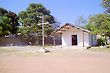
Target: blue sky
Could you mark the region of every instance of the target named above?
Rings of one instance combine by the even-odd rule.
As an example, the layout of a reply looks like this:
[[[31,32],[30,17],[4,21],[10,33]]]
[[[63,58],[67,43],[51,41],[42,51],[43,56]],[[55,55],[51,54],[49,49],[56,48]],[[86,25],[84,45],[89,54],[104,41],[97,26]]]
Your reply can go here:
[[[16,13],[19,13],[21,11],[26,10],[26,9],[30,3],[39,3],[43,4],[46,8],[50,10],[52,15],[56,18],[62,23],[67,23],[65,22],[72,23],[76,22],[76,21],[79,16],[88,17],[90,15],[94,15],[99,13],[103,13],[104,11],[104,10],[101,5],[102,0],[0,0],[0,7],[2,7],[8,10],[10,10]]]

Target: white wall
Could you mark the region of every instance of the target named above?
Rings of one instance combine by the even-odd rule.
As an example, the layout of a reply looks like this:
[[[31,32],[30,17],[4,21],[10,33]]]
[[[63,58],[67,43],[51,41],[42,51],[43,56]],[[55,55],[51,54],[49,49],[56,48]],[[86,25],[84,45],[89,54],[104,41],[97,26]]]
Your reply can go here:
[[[72,40],[71,36],[73,35],[77,35],[77,46],[83,46],[83,31],[79,29],[75,28],[72,28],[68,29],[62,33],[62,46],[72,46]],[[84,33],[84,44],[85,48],[87,46],[89,46],[89,33],[85,32]]]
[[[64,32],[62,35],[62,46],[71,46],[71,40],[70,33]]]

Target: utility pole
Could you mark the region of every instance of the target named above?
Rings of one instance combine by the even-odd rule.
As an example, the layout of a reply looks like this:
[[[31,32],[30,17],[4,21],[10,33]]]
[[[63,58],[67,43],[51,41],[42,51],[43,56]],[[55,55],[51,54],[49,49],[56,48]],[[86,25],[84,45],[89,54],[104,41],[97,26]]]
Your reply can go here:
[[[43,14],[41,18],[42,20],[41,24],[42,28],[42,47],[44,48],[40,49],[40,52],[45,52],[43,53],[51,52],[49,50],[45,49],[45,39],[44,35],[45,37],[44,32],[44,24],[48,24],[49,23],[44,23],[44,17]]]
[[[45,39],[44,34],[44,16],[42,14],[42,45],[44,50],[45,48],[45,44],[44,41],[45,43],[44,37]]]

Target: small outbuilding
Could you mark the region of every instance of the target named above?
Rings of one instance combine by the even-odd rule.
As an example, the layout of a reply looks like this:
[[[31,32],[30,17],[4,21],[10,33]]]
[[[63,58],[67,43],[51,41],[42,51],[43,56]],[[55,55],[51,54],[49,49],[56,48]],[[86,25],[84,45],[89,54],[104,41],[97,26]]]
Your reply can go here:
[[[91,34],[90,31],[83,28],[72,25],[72,24],[67,23],[61,27],[57,30],[52,33],[53,36],[61,36],[62,42],[62,46],[72,46],[87,47],[92,46],[97,44],[97,42],[96,35]]]

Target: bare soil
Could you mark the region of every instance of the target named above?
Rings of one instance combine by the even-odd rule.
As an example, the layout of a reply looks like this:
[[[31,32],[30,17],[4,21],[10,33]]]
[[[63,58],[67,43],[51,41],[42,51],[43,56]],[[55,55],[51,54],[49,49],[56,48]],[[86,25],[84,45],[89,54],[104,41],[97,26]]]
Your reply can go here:
[[[97,52],[93,52],[85,50],[61,50],[57,51],[53,51],[47,54],[34,55],[33,57],[33,55],[29,56],[30,55],[26,56],[23,56],[19,54],[15,54],[7,53],[9,54],[4,53],[0,54],[0,73],[110,73],[110,53]]]

